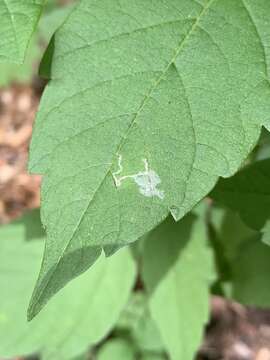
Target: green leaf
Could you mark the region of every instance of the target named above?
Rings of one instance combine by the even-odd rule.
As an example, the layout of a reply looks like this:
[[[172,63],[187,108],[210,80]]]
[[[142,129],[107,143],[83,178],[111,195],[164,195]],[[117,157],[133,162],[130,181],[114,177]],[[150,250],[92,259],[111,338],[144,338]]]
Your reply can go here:
[[[135,292],[130,301],[127,307],[121,316],[117,325],[117,329],[119,329],[119,331],[128,330],[129,336],[132,340],[139,352],[164,352],[164,346],[162,342],[160,334],[155,323],[152,319],[150,315],[146,294],[139,292]]]
[[[39,266],[43,248],[43,242],[39,241],[24,242],[24,231],[22,225],[11,225],[0,229],[0,286],[1,290],[0,305],[0,353],[2,357],[10,357],[40,352],[43,360],[62,360],[69,359],[86,351],[88,347],[103,339],[117,322],[120,313],[126,304],[134,283],[136,275],[134,263],[128,249],[119,252],[111,259],[100,258],[93,268],[68,286],[52,300],[44,312],[30,323],[26,321],[25,313],[35,278],[35,274]]]
[[[40,211],[41,210],[37,209],[31,211],[27,213],[21,218],[17,221],[20,225],[21,223],[24,228],[25,236],[24,234],[26,241],[30,240],[43,239],[45,238],[45,232],[42,226],[41,227],[40,216]]]
[[[136,360],[134,348],[132,346],[129,342],[122,339],[116,339],[106,342],[105,344],[98,353],[97,356],[97,360]]]
[[[270,133],[264,128],[262,128],[262,130],[260,138],[258,143],[254,150],[254,151],[252,155],[254,156],[254,160],[258,161],[260,160],[269,159],[270,155]]]
[[[238,256],[239,250],[242,245],[246,242],[246,239],[258,235],[258,233],[250,228],[240,219],[238,214],[230,210],[212,207],[211,212],[210,219],[215,230],[217,234],[217,239],[220,243],[222,247],[223,254],[229,262],[230,261],[235,260],[235,257]]]
[[[232,285],[234,277],[234,269],[238,266],[241,255],[247,241],[247,239],[256,237],[259,233],[246,226],[235,212],[211,206],[210,210],[208,213],[208,236],[215,254],[216,265],[218,274],[217,281],[212,288],[212,293],[225,296],[231,298],[233,297],[232,292],[233,292]]]
[[[213,208],[211,214],[211,219],[216,232],[218,241],[221,243],[224,257],[225,256],[230,271],[230,275],[222,285],[223,289],[228,297],[240,302],[246,305],[250,305],[262,307],[269,307],[270,303],[269,277],[270,265],[270,248],[260,241],[261,235],[248,227],[244,224],[236,213]]]
[[[50,78],[51,67],[51,63],[54,50],[54,39],[53,35],[57,29],[67,18],[71,12],[75,4],[71,4],[64,7],[62,7],[55,9],[48,14],[44,16],[40,23],[40,30],[41,34],[44,34],[47,43],[49,44],[44,54],[40,64],[39,73],[43,78]]]
[[[171,359],[176,360],[181,359],[192,360],[201,342],[204,326],[208,320],[209,310],[209,288],[213,278],[213,263],[212,254],[206,244],[206,230],[203,222],[194,220],[194,217],[188,216],[176,224],[170,218],[150,234],[146,242],[143,266],[143,277],[147,288],[150,294],[149,305],[151,314],[159,329],[165,345],[170,355]]]
[[[75,356],[77,357],[70,359],[73,360],[89,360],[88,356],[86,355],[88,354],[82,354],[84,355]]]
[[[147,354],[143,354],[141,358],[141,360],[164,360],[167,358],[164,355],[160,354],[154,354],[148,353],[150,354],[145,353]]]
[[[234,176],[229,179],[221,179],[210,195],[212,198],[239,213],[244,222],[252,228],[256,230],[261,230],[265,225],[268,219],[270,219],[270,159],[260,161],[256,162],[249,166],[248,166]]]
[[[139,320],[137,327],[133,329],[132,337],[134,341],[138,347],[141,351],[162,352],[164,349],[163,340],[162,342],[161,336],[156,324],[152,319],[149,312],[148,307],[144,312],[142,317]]]
[[[270,307],[270,301],[269,275],[270,271],[270,248],[261,242],[259,235],[250,239],[244,243],[239,252],[238,256],[232,264],[233,273],[232,284],[232,297],[236,300],[247,305],[251,305],[261,307]]]
[[[48,232],[47,244],[41,271],[30,306],[29,318],[33,317],[55,293],[69,281],[92,265],[104,248],[108,255],[114,250],[137,239],[155,227],[171,213],[177,221],[212,189],[219,176],[229,177],[237,170],[258,140],[262,124],[269,127],[270,93],[268,70],[270,59],[269,49],[270,29],[268,22],[270,14],[270,2],[266,0],[180,0],[135,1],[125,0],[82,0],[56,34],[54,55],[51,66],[51,80],[44,94],[37,119],[31,147],[30,171],[45,174],[42,189],[42,220]],[[76,251],[83,254],[83,259],[75,256]]]
[[[215,254],[215,259],[218,276],[217,282],[211,291],[218,295],[223,295],[227,292],[232,276],[232,264],[238,258],[240,249],[247,239],[255,235],[259,234],[245,225],[241,220],[237,213],[227,210],[211,206],[210,210],[208,213],[208,236]]]
[[[67,6],[63,8],[56,8],[55,4],[53,10],[49,13],[45,13],[42,17],[38,25],[37,30],[30,43],[26,52],[25,60],[23,64],[19,64],[3,63],[0,60],[0,86],[5,86],[13,82],[20,83],[31,82],[32,78],[37,72],[37,64],[39,64],[41,59],[45,44],[47,44],[55,31],[64,21],[72,9],[72,6]]]
[[[0,48],[0,62],[23,63],[26,51],[31,37],[37,25],[45,0],[0,0],[0,21],[1,25]]]
[[[270,245],[270,220],[267,220],[266,224],[265,225],[261,231],[262,231],[262,240],[265,244]]]

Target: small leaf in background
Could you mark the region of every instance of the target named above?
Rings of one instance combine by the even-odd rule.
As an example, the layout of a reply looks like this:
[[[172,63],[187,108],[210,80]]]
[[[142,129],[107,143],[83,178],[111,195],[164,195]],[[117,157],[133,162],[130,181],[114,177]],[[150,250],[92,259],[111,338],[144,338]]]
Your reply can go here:
[[[262,230],[270,216],[270,159],[266,159],[254,163],[246,167],[229,179],[221,179],[210,195],[213,199],[239,213],[240,216],[247,225],[256,230]]]
[[[267,221],[261,231],[262,231],[262,239],[263,243],[268,244],[266,245],[270,245],[270,220],[267,220]]]
[[[25,53],[32,35],[36,27],[45,3],[45,0],[25,0],[21,1],[5,0],[0,0],[0,16],[1,20],[0,35],[0,62],[12,63],[16,63],[20,64],[24,62]]]
[[[203,331],[209,317],[209,288],[214,278],[214,270],[212,254],[206,243],[206,229],[202,221],[197,219],[193,216],[189,215],[177,224],[170,218],[149,234],[145,246],[145,251],[143,265],[143,278],[149,293],[149,305],[151,314],[161,334],[164,343],[172,360],[184,359],[192,360],[201,343]]]
[[[232,281],[232,292],[231,294],[232,298],[241,303],[247,305],[251,305],[261,307],[270,307],[270,289],[269,285],[270,263],[270,247],[260,241],[260,235],[246,240],[239,251],[238,256],[232,264],[232,270],[233,274]]]
[[[125,340],[121,339],[114,339],[106,342],[98,353],[96,359],[99,360],[135,360],[136,358],[136,354],[135,349],[132,348],[132,344]]]
[[[250,228],[243,222],[237,213],[228,209],[219,208],[212,206],[210,212],[210,218],[213,226],[215,230],[217,236],[217,240],[221,244],[222,248],[222,254],[226,257],[227,261],[235,260],[235,257],[238,256],[239,248],[245,243],[247,238],[257,235],[257,231]]]
[[[42,226],[41,224],[40,217],[40,211],[38,208],[27,213],[18,220],[15,222],[23,225],[25,234],[25,240],[30,241],[28,240],[45,239],[45,231]],[[14,226],[14,221],[13,224]]]
[[[0,305],[0,355],[9,357],[41,352],[42,360],[68,360],[84,351],[90,346],[103,339],[115,324],[122,310],[127,302],[135,280],[135,265],[128,250],[120,251],[112,258],[106,259],[102,256],[93,268],[64,289],[49,305],[44,312],[31,323],[27,323],[25,313],[38,267],[40,263],[44,241],[24,241],[24,229],[23,224],[4,226],[0,231],[0,286],[1,290]]]
[[[251,305],[261,307],[270,307],[270,290],[269,286],[270,258],[270,248],[261,241],[261,234],[247,227],[242,221],[237,213],[232,211],[225,211],[222,209],[211,208],[211,220],[216,233],[216,237],[221,246],[218,250],[222,252],[225,257],[227,265],[230,271],[229,276],[225,276],[221,273],[219,275],[224,293],[227,297],[246,305]],[[224,276],[226,280],[224,283]]]
[[[45,304],[61,287],[91,266],[104,248],[107,253],[136,240],[155,227],[171,213],[178,221],[211,190],[220,176],[228,177],[236,172],[258,140],[262,125],[269,126],[270,96],[267,68],[270,53],[263,50],[269,45],[270,29],[267,21],[270,14],[270,2],[263,0],[180,1],[110,0],[91,1],[81,0],[57,32],[51,70],[51,80],[43,96],[35,125],[30,154],[30,171],[45,175],[42,187],[42,220],[48,232],[47,243],[41,272],[30,305],[29,318],[35,316]],[[74,248],[83,253],[84,262],[74,256]]]
[[[38,43],[37,34],[31,40],[28,48],[26,52],[26,56],[23,64],[20,65],[11,63],[4,63],[0,62],[0,87],[7,86],[12,82],[23,83],[30,82],[33,76],[36,72],[37,64],[40,59],[42,51]]]
[[[159,353],[164,353],[165,349],[158,329],[155,323],[151,317],[150,318],[150,313],[146,294],[141,291],[138,291],[134,293],[129,302],[128,305],[122,313],[116,328],[118,332],[122,333],[123,331],[127,331],[129,337],[136,348],[138,353],[143,354],[144,352]]]
[[[33,36],[26,51],[25,59],[23,64],[2,63],[0,60],[0,86],[5,86],[13,82],[22,83],[31,82],[33,76],[37,74],[38,66],[47,45],[54,32],[64,21],[72,10],[73,6],[71,5],[60,8],[56,6],[55,2],[50,6],[50,11],[48,11],[46,6],[44,13],[41,18],[37,27],[36,31]],[[0,0],[0,2],[4,0]]]
[[[215,260],[218,276],[216,282],[212,288],[212,292],[217,295],[226,295],[231,296],[231,291],[232,269],[232,263],[235,261],[239,254],[239,248],[245,243],[247,238],[256,235],[257,232],[247,227],[240,218],[238,214],[232,211],[214,206],[212,203],[208,211],[208,237],[215,255]]]
[[[158,353],[164,351],[164,345],[159,331],[156,324],[150,316],[149,308],[147,307],[139,320],[137,327],[133,329],[133,334],[132,332],[134,342],[135,342],[142,352],[145,351],[154,352]]]
[[[144,354],[141,356],[141,360],[164,360],[168,358],[164,357],[164,355],[156,354]]]
[[[254,161],[258,161],[268,159],[270,158],[270,134],[268,130],[267,130],[263,127],[259,141],[256,146],[252,154],[251,153],[252,158]]]

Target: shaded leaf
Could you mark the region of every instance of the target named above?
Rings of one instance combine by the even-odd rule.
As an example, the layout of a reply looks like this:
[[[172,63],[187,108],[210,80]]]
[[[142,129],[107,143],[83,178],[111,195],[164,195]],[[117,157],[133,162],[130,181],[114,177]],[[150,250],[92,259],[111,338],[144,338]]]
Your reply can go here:
[[[237,257],[232,265],[233,270],[232,287],[232,297],[236,300],[247,305],[252,305],[260,307],[270,307],[270,301],[269,275],[270,271],[270,249],[267,245],[262,243],[259,236],[250,239],[244,243]]]
[[[150,296],[149,305],[151,314],[158,327],[171,359],[176,360],[181,359],[192,360],[201,342],[203,333],[209,314],[209,286],[214,279],[212,254],[206,244],[206,229],[201,221],[196,221],[193,217],[189,216],[176,224],[170,218],[152,232],[147,239],[144,258],[143,277]]]
[[[254,150],[254,155],[253,153],[254,159],[254,160],[258,161],[260,160],[269,159],[270,155],[270,133],[264,128],[263,127],[262,132],[259,141],[255,149]]]
[[[1,290],[0,305],[0,355],[10,357],[38,352],[42,353],[42,360],[61,360],[70,359],[83,352],[90,346],[103,339],[115,324],[122,310],[127,302],[135,280],[135,265],[128,250],[121,251],[115,256],[110,259],[101,258],[90,271],[77,279],[56,296],[43,313],[30,323],[27,322],[25,313],[41,257],[44,242],[38,241],[24,242],[23,237],[22,225],[10,225],[0,230],[0,286]]]
[[[270,245],[270,220],[267,220],[267,221],[265,225],[262,230],[262,240],[265,244]]]
[[[26,240],[41,239],[45,239],[45,231],[42,226],[40,219],[40,212],[39,208],[34,210],[27,213],[21,218],[17,221],[17,223],[21,223],[23,226],[25,235],[24,235]]]
[[[217,234],[217,240],[221,243],[222,247],[222,254],[226,257],[227,261],[235,260],[241,248],[248,238],[253,237],[258,234],[258,233],[247,226],[241,219],[237,213],[227,209],[215,208],[214,206],[211,210],[211,221],[214,227]]]
[[[133,347],[129,342],[122,339],[116,339],[106,342],[104,345],[98,353],[97,356],[97,360],[135,360],[136,358],[135,356],[136,354]]]
[[[210,196],[218,202],[227,206],[238,213],[247,225],[256,230],[261,230],[265,225],[268,219],[270,219],[270,159],[260,161],[256,162],[240,171],[234,176],[228,179],[221,179],[215,188],[211,193]]]
[[[245,225],[237,213],[227,209],[211,206],[211,209],[209,213],[208,228],[208,235],[211,242],[213,251],[214,251],[218,276],[217,277],[217,281],[212,288],[212,292],[213,294],[225,296],[229,298],[233,298],[233,294],[234,268],[238,266],[239,261],[238,260],[241,255],[243,249],[249,238],[256,236],[258,236],[258,232],[251,229]]]
[[[212,222],[217,234],[217,238],[221,245],[230,271],[229,276],[227,276],[224,283],[224,276],[221,277],[223,289],[227,297],[240,302],[246,305],[252,305],[260,307],[266,307],[270,305],[270,293],[268,284],[269,280],[270,262],[270,249],[260,241],[261,234],[249,228],[242,222],[237,213],[213,208],[211,216]]]
[[[135,292],[130,301],[124,312],[123,312],[117,325],[118,330],[127,330],[132,341],[140,353],[147,352],[164,352],[164,346],[158,329],[155,323],[152,319],[150,315],[146,294],[138,292]]]
[[[167,358],[164,355],[160,354],[151,354],[151,353],[149,354],[147,353],[142,355],[141,360],[163,360]]]

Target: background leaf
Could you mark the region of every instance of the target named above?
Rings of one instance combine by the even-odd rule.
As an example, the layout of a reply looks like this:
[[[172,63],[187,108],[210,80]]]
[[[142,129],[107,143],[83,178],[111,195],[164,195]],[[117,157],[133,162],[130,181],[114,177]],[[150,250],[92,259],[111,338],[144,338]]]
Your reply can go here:
[[[164,353],[164,345],[159,332],[155,323],[151,317],[150,314],[147,298],[145,293],[141,291],[136,291],[133,295],[128,305],[123,313],[122,313],[116,328],[116,332],[121,334],[125,332],[127,336],[132,342],[137,351],[137,353],[144,354],[145,352],[158,354],[159,353]]]
[[[36,209],[29,212],[28,212],[18,220],[17,221],[12,223],[13,227],[16,224],[22,224],[22,226],[24,233],[24,237],[26,241],[39,239],[45,240],[45,231],[41,224],[40,219],[40,209]],[[12,227],[10,227],[10,228],[12,232]]]
[[[242,246],[235,261],[232,265],[233,274],[232,283],[232,298],[241,303],[261,307],[270,307],[270,301],[269,277],[270,267],[270,248],[261,242],[259,236],[248,239]]]
[[[48,11],[48,6],[45,7],[44,13],[38,24],[37,29],[32,38],[26,51],[25,59],[23,64],[19,64],[0,62],[0,86],[6,86],[12,82],[20,83],[31,82],[34,74],[36,75],[41,58],[45,48],[53,34],[56,30],[63,22],[65,20],[72,9],[71,5],[59,8],[54,1],[54,5]]]
[[[109,341],[102,347],[97,356],[97,360],[135,360],[135,352],[130,343],[124,340],[120,339],[115,339]]]
[[[234,176],[228,179],[221,179],[210,195],[213,199],[239,213],[240,216],[247,225],[256,230],[261,230],[265,225],[268,219],[270,219],[270,159],[266,159],[254,163],[244,168]]]
[[[25,53],[31,37],[35,29],[43,8],[45,0],[0,0],[1,35],[0,38],[0,62],[22,63],[24,61]]]
[[[21,224],[4,227],[0,232],[0,286],[1,290],[0,307],[0,355],[9,357],[37,352],[41,352],[43,360],[59,360],[70,359],[83,352],[90,346],[103,339],[115,324],[122,310],[127,302],[135,280],[135,265],[128,250],[121,251],[115,256],[110,259],[101,258],[90,271],[80,277],[58,294],[42,314],[30,323],[27,322],[25,313],[42,253],[43,242],[39,241],[23,242],[24,230]]]
[[[149,293],[149,305],[151,314],[159,329],[166,347],[172,360],[184,359],[192,360],[201,342],[204,327],[208,321],[209,307],[209,287],[214,278],[214,272],[212,254],[206,243],[206,229],[201,221],[196,221],[193,216],[188,216],[178,223],[174,223],[172,219],[167,220],[150,234],[146,242],[143,266],[143,277]]]
[[[269,275],[270,259],[270,248],[261,242],[261,234],[249,228],[242,222],[237,213],[230,211],[225,211],[222,209],[211,208],[211,219],[216,233],[216,237],[221,246],[218,250],[222,252],[229,270],[229,274],[219,273],[220,286],[222,290],[222,295],[246,305],[251,305],[261,307],[266,307],[270,305]]]

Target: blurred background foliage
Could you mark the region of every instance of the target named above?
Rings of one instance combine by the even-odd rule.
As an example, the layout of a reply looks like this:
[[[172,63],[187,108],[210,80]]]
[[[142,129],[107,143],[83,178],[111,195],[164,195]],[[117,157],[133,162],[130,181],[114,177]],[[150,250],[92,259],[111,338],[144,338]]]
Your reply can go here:
[[[55,297],[34,321],[26,323],[26,310],[40,264],[44,244],[45,232],[41,225],[38,208],[11,222],[15,216],[10,218],[0,219],[0,223],[12,222],[0,227],[0,359],[20,358],[31,355],[31,359],[54,360],[162,360],[187,360],[195,354],[196,346],[203,341],[202,351],[198,353],[198,359],[205,359],[202,354],[209,339],[202,340],[202,330],[208,319],[208,296],[220,296],[250,306],[270,308],[270,289],[268,285],[270,268],[270,247],[261,241],[262,233],[249,227],[236,212],[210,199],[206,199],[188,216],[176,224],[169,218],[158,228],[128,248],[123,249],[109,259],[102,257],[92,269],[71,283]],[[75,5],[74,1],[62,1],[48,0],[45,11],[28,49],[24,65],[0,64],[0,87],[4,89],[13,86],[30,86],[37,81],[41,81],[38,76],[38,68],[44,52],[57,28],[63,23]],[[244,165],[270,158],[270,134],[263,129],[260,141]],[[0,150],[6,151],[7,145],[1,145],[1,134],[0,130]],[[0,160],[0,173],[4,166],[4,156]],[[192,308],[193,300],[198,306],[198,312]],[[206,230],[206,237],[202,233],[202,225]],[[24,210],[33,207],[26,203]]]

